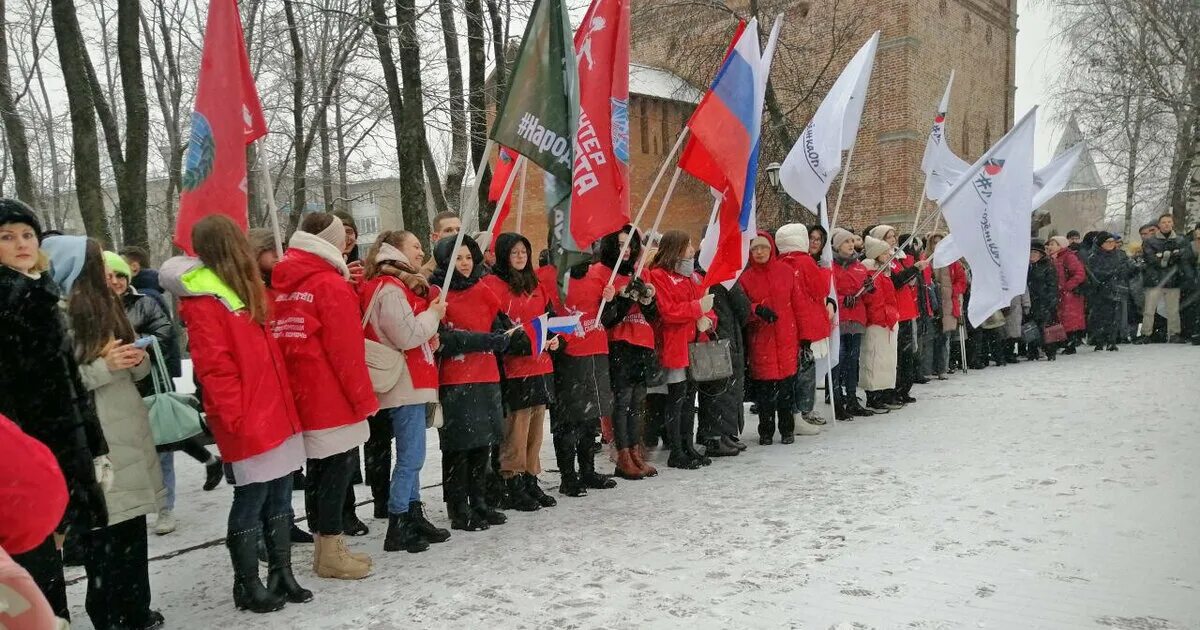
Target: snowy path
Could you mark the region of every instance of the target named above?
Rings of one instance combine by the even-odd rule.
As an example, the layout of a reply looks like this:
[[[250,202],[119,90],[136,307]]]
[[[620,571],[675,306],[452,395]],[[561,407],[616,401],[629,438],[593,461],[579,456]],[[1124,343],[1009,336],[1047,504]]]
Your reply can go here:
[[[307,546],[295,549],[297,575],[317,599],[265,617],[234,611],[227,554],[220,544],[151,562],[154,605],[166,615],[168,628],[615,628],[628,626],[710,628],[1121,628],[1133,630],[1200,629],[1200,348],[1157,345],[1104,353],[988,370],[917,388],[918,404],[879,419],[860,419],[788,446],[759,447],[698,472],[664,469],[657,479],[632,482],[532,514],[509,513],[509,524],[478,533],[455,532],[450,541],[419,555],[382,553],[383,521],[368,520],[372,535],[351,542],[375,557],[375,574],[358,584],[315,578]],[[231,489],[200,492],[201,468],[181,454],[177,456],[180,531],[150,539],[155,557],[221,538]],[[91,628],[82,609],[83,581],[69,588],[78,628]],[[446,524],[439,489],[428,489],[425,498],[435,521]],[[436,483],[441,468],[436,450],[431,450],[424,483]],[[557,475],[546,473],[542,482],[557,485]],[[544,463],[554,461],[548,443]]]

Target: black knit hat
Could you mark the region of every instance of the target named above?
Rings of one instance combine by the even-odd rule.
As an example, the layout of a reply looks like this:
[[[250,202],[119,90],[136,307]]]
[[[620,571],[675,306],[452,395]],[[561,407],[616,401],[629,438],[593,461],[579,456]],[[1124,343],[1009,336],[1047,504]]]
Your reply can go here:
[[[1046,245],[1044,240],[1040,239],[1032,239],[1031,244],[1031,250],[1039,252],[1044,256],[1046,255]]]
[[[15,223],[28,225],[33,229],[40,243],[43,235],[40,222],[32,209],[24,203],[18,200],[8,198],[4,198],[0,200],[0,225],[11,224]]]
[[[1077,230],[1071,230],[1066,233],[1067,238],[1079,238],[1081,233]]]

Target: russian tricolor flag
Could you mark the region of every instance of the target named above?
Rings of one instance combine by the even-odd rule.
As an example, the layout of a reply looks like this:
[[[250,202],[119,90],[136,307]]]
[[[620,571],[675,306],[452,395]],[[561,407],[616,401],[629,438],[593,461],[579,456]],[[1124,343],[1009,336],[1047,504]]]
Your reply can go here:
[[[548,317],[545,313],[532,320],[522,325],[527,335],[531,341],[532,349],[532,355],[537,356],[543,352],[546,346],[548,335],[547,336],[548,326],[547,321]]]
[[[716,220],[710,225],[700,252],[701,265],[706,267],[705,287],[737,278],[747,263],[749,244],[756,232],[755,193],[763,110],[768,76],[782,21],[782,15],[777,18],[765,50],[760,51],[757,20],[752,20],[735,34],[735,39],[712,85],[688,122],[692,137],[680,160],[679,167],[712,187],[720,202]]]

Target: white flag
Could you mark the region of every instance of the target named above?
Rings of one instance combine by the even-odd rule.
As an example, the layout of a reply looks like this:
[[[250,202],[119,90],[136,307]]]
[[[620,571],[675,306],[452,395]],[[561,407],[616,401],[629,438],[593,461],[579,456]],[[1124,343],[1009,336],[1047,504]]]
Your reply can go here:
[[[1071,177],[1086,146],[1083,141],[1074,146],[1056,157],[1044,167],[1034,172],[1034,182],[1035,192],[1032,209],[1036,210],[1064,189]]]
[[[842,153],[853,145],[859,128],[880,35],[878,30],[852,59],[840,75],[787,156],[779,172],[780,182],[791,197],[816,214],[818,204],[823,202],[833,180],[841,169]]]
[[[840,325],[839,310],[835,309],[833,324],[831,334],[829,338],[829,347],[827,356],[818,358],[817,362],[818,374],[824,374],[829,372],[840,363]],[[831,238],[826,238],[821,254],[820,266],[832,270],[833,260],[833,249],[831,243]],[[825,229],[827,237],[830,233],[830,225],[825,203],[821,202],[818,213],[821,226]],[[831,272],[828,298],[835,303],[839,302]]]
[[[963,174],[970,168],[970,164],[960,158],[949,148],[945,125],[954,75],[952,71],[941,102],[934,118],[934,122],[928,139],[921,166],[922,170],[926,174],[925,194],[929,199],[937,201],[943,198]]]
[[[969,322],[977,326],[993,313],[1011,303],[1012,298],[1025,293],[1032,219],[1034,138],[1037,107],[1018,121],[1017,125],[970,168],[941,202],[941,209],[950,231],[955,235],[955,243],[971,267],[972,287],[968,313]]]

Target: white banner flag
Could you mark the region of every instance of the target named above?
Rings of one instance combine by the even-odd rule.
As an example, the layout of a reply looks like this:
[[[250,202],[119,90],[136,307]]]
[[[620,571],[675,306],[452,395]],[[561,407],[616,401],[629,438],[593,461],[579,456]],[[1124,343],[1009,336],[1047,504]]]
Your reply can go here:
[[[968,320],[976,327],[994,312],[1010,304],[1013,297],[1023,294],[1026,290],[1034,189],[1033,178],[1034,137],[1037,111],[1036,106],[1018,122],[1015,127],[970,168],[941,202],[941,209],[950,231],[956,236],[954,242],[971,267],[972,287],[968,313]]]
[[[926,198],[936,201],[941,200],[965,172],[970,168],[970,164],[955,155],[949,147],[946,132],[946,120],[954,77],[954,72],[952,71],[941,102],[934,119],[934,123],[927,141],[921,167],[926,176],[925,191]]]
[[[1034,182],[1035,192],[1032,204],[1032,210],[1036,210],[1064,189],[1071,177],[1086,146],[1083,141],[1074,146],[1056,157],[1048,164],[1034,173]]]
[[[878,30],[849,62],[788,154],[779,171],[780,182],[791,197],[816,214],[818,205],[823,202],[833,180],[841,170],[842,152],[849,149],[853,144],[859,128],[880,35]]]

